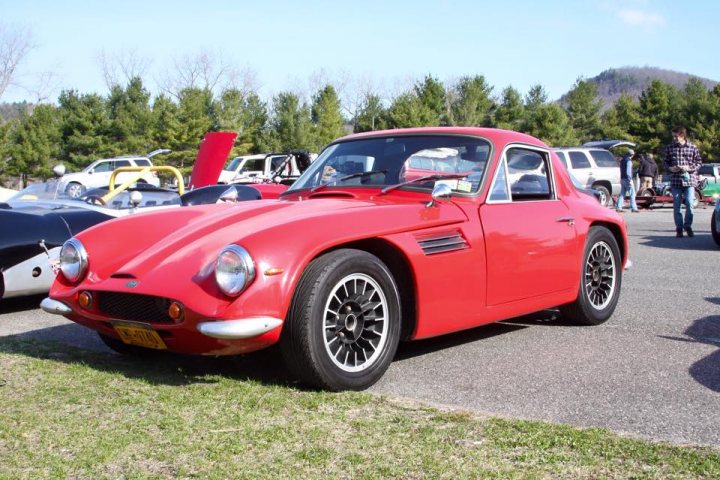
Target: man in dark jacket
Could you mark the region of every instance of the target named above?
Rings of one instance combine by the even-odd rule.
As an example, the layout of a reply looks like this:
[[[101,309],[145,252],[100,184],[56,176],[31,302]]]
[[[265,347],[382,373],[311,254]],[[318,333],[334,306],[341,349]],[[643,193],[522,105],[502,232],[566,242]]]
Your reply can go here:
[[[650,153],[638,153],[633,157],[639,161],[638,173],[640,181],[639,192],[653,187],[655,177],[657,176],[657,165]]]
[[[634,155],[634,151],[629,150],[620,162],[621,184],[620,192],[617,199],[616,208],[618,212],[623,212],[623,204],[625,195],[629,192],[631,211],[634,212],[638,212],[638,208],[636,202],[636,195],[634,186],[632,181],[633,177],[633,169],[632,158]]]

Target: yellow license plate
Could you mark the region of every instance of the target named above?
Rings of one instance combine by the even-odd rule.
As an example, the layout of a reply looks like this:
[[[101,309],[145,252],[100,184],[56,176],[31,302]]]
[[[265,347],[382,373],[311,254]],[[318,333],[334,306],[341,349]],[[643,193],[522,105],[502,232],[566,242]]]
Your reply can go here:
[[[157,332],[151,326],[142,324],[129,324],[116,322],[112,325],[124,343],[158,350],[167,349],[167,347]]]

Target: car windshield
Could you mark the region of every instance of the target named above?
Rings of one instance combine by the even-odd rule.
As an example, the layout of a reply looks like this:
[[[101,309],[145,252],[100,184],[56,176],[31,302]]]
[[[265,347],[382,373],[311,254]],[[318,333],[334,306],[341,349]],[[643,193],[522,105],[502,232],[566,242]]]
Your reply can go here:
[[[242,157],[236,157],[231,161],[227,167],[225,167],[225,170],[229,171],[233,171],[237,170],[238,166],[242,162],[244,158]]]
[[[383,188],[401,183],[414,181],[429,175],[441,175],[464,174],[461,178],[441,180],[458,193],[477,193],[489,157],[490,145],[486,140],[474,137],[442,135],[427,135],[423,136],[399,136],[351,140],[328,146],[308,169],[293,185],[289,191],[313,188],[323,185],[330,187],[362,187]],[[418,188],[432,188],[434,181],[413,184]]]
[[[78,198],[69,197],[63,190],[58,188],[59,182],[55,178],[46,182],[31,184],[8,199],[7,202],[11,204],[18,202],[37,201],[61,201],[84,202],[90,197],[102,197],[108,193],[108,188],[100,188],[91,190]],[[147,187],[141,190],[142,199],[138,207],[145,207],[176,204],[180,204],[180,197],[177,192],[148,188]],[[132,207],[130,200],[131,191],[127,190],[119,193],[110,200],[106,207],[116,209],[127,209]]]
[[[56,179],[52,179],[45,182],[31,184],[11,197],[8,201],[43,200],[71,199],[69,198],[60,187],[60,181]]]

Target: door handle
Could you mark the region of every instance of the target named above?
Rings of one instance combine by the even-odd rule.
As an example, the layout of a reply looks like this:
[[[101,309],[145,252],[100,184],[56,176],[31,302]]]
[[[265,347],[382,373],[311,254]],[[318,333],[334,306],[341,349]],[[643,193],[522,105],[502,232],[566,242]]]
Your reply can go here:
[[[574,217],[561,217],[556,220],[559,222],[567,222],[569,226],[573,226],[575,224]]]

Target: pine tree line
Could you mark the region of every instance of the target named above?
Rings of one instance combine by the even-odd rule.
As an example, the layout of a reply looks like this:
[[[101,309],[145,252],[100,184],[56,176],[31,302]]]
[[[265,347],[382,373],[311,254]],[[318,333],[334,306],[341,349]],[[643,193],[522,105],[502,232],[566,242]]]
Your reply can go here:
[[[49,177],[54,164],[65,163],[69,171],[79,170],[95,159],[125,154],[143,154],[158,148],[170,148],[172,153],[156,158],[156,163],[191,168],[201,138],[207,131],[233,131],[239,133],[232,155],[302,149],[318,153],[329,141],[350,132],[421,126],[481,126],[511,129],[536,136],[552,146],[571,145],[604,138],[624,139],[636,142],[642,150],[657,152],[671,140],[670,131],[674,125],[685,125],[707,161],[720,161],[720,85],[708,90],[699,79],[690,79],[682,90],[658,80],[651,82],[638,99],[623,94],[612,107],[603,111],[595,83],[579,79],[561,103],[549,101],[542,85],[534,85],[524,97],[512,86],[496,94],[482,75],[464,77],[447,86],[430,74],[409,89],[390,99],[383,98],[379,92],[366,92],[353,109],[342,105],[336,89],[330,83],[317,91],[308,103],[295,93],[281,92],[266,103],[257,93],[228,89],[215,96],[209,89],[187,88],[179,92],[177,98],[160,95],[153,99],[140,78],[132,78],[126,86],[115,85],[107,96],[84,94],[71,90],[61,92],[56,104],[35,105],[12,120],[0,123],[0,181],[13,177]]]

